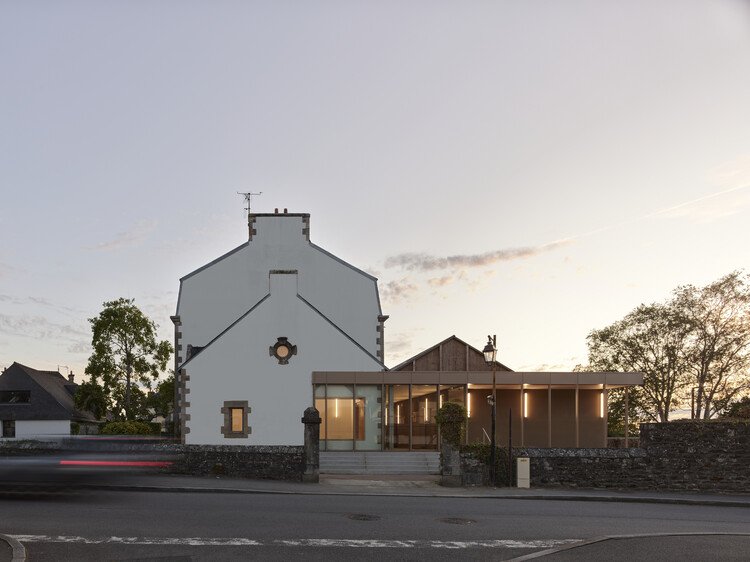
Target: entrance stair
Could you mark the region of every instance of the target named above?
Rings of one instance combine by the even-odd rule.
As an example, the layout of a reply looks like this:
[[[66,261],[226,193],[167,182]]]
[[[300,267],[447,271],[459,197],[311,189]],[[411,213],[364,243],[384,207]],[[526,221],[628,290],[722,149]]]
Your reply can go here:
[[[371,451],[320,452],[320,474],[389,475],[433,475],[440,474],[439,452],[431,451],[393,452]]]

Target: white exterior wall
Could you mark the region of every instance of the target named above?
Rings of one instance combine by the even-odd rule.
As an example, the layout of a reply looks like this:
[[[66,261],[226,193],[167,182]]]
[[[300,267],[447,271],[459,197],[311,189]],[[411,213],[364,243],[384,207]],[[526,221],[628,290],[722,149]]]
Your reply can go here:
[[[16,420],[15,425],[16,439],[32,438],[38,436],[40,437],[49,436],[70,435],[70,420]]]
[[[300,420],[305,409],[312,404],[311,372],[317,370],[369,371],[382,369],[382,365],[373,357],[369,355],[296,296],[302,282],[302,274],[275,274],[270,276],[271,296],[256,309],[185,365],[185,370],[189,376],[187,401],[191,404],[185,411],[190,416],[187,426],[190,430],[185,436],[186,444],[269,445],[303,445],[303,425]],[[220,432],[224,419],[221,409],[225,401],[247,400],[251,409],[248,422],[252,432],[247,439],[225,438]],[[287,337],[290,343],[297,346],[297,355],[290,357],[288,365],[279,365],[277,359],[269,355],[269,347],[276,343],[278,337]]]
[[[371,354],[377,356],[378,320],[380,310],[375,279],[334,258],[308,242],[303,233],[305,225],[301,216],[279,216],[257,217],[254,227],[257,233],[249,243],[240,247],[226,257],[182,279],[177,314],[181,320],[183,358],[188,344],[203,347],[268,294],[269,270],[297,270],[299,274],[299,294],[329,318]]]
[[[312,246],[306,256],[307,261],[300,271],[299,290],[300,295],[313,305],[368,351],[377,356],[378,318],[381,311],[377,297],[377,282]]]

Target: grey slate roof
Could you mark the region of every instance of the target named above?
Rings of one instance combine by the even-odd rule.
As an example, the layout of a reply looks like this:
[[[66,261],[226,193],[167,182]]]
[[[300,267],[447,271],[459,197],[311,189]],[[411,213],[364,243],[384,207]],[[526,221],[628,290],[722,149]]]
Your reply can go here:
[[[0,390],[27,390],[31,393],[29,403],[21,404],[0,404],[0,419],[31,420],[54,420],[67,419],[80,422],[96,422],[96,418],[89,412],[79,410],[75,408],[74,395],[78,385],[69,382],[63,375],[56,371],[41,371],[15,362],[0,375]]]

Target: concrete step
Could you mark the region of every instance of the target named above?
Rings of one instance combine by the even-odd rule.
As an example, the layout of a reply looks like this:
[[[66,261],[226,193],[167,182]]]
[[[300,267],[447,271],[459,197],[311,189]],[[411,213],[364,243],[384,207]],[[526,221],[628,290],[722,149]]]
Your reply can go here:
[[[340,452],[329,451],[320,453],[320,472],[326,474],[385,474],[392,475],[397,474],[414,475],[439,474],[439,453],[434,451],[402,452],[397,453],[376,451]]]

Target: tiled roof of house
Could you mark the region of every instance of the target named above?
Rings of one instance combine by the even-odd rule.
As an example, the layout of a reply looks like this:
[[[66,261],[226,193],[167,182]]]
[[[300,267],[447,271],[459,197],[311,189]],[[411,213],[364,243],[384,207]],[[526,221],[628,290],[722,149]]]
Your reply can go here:
[[[7,377],[17,376],[19,372],[24,374],[46,392],[54,401],[53,406],[58,405],[62,410],[53,407],[53,410],[57,410],[61,413],[66,413],[69,418],[74,421],[97,421],[91,412],[76,410],[74,396],[77,385],[67,380],[63,375],[56,371],[42,371],[14,362],[0,377],[0,383]],[[29,404],[24,404],[25,419],[50,419],[49,415],[50,403],[45,404],[38,400],[32,399]],[[8,384],[0,384],[0,388],[4,388]]]

